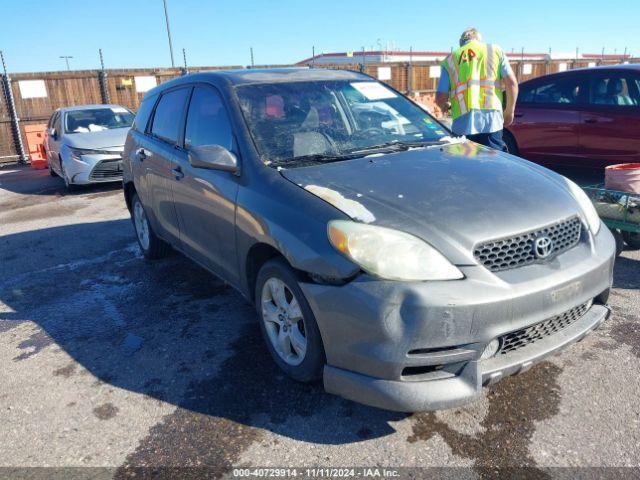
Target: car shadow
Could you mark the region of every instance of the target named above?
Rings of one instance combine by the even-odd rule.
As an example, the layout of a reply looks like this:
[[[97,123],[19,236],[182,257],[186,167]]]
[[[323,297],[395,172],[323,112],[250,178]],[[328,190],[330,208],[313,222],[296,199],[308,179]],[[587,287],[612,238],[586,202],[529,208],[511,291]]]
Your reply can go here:
[[[391,423],[407,416],[356,404],[325,393],[321,384],[301,384],[288,379],[276,367],[263,343],[253,307],[236,291],[180,254],[173,254],[162,260],[150,262],[141,257],[128,219],[49,228],[0,237],[4,258],[0,263],[0,304],[5,303],[4,312],[0,308],[0,332],[26,327],[28,337],[19,344],[15,362],[26,361],[56,344],[74,359],[66,368],[52,369],[51,376],[64,377],[89,372],[96,377],[96,386],[105,383],[175,405],[184,414],[194,414],[186,423],[193,426],[205,416],[225,419],[249,427],[269,430],[288,437],[316,443],[341,444],[388,435],[395,431]],[[37,245],[36,260],[25,263],[23,245]],[[39,328],[32,328],[24,322],[34,322]]]
[[[613,287],[623,289],[640,289],[640,276],[638,273],[640,270],[640,260],[638,260],[624,256],[617,256],[614,269],[614,276]]]
[[[52,196],[68,196],[83,195],[89,193],[98,193],[115,191],[122,188],[122,182],[119,181],[76,186],[74,190],[68,190],[65,186],[64,181],[59,177],[52,177],[49,173],[48,169],[35,170],[27,166],[5,166],[0,169],[0,190],[6,190],[18,194]]]

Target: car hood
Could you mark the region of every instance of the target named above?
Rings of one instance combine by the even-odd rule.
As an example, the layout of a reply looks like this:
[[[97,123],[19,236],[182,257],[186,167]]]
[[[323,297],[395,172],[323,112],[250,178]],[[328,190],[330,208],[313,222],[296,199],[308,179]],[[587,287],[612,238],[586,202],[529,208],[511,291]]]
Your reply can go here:
[[[92,132],[74,133],[65,134],[65,143],[71,147],[85,149],[101,149],[113,147],[115,151],[123,148],[129,128],[122,128],[99,131]]]
[[[561,176],[517,157],[480,146],[471,141],[437,147],[433,147],[314,166],[280,170],[284,177],[331,204],[355,220],[404,231],[415,235],[430,243],[458,265],[475,264],[472,254],[473,246],[478,242],[508,236],[547,225],[580,213],[579,206],[564,184]]]

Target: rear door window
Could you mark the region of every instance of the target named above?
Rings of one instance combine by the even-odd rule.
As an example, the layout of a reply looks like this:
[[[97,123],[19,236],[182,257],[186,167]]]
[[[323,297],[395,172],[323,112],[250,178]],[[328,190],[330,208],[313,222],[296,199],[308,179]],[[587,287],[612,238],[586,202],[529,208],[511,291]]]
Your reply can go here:
[[[614,73],[610,74],[594,76],[591,80],[590,87],[589,103],[593,105],[603,105],[627,107],[632,107],[640,105],[640,94],[638,90],[638,82],[634,79],[625,77],[624,75]]]
[[[168,143],[177,144],[183,120],[183,114],[190,88],[183,88],[170,91],[162,95],[155,110],[151,132],[152,135]]]
[[[207,145],[219,145],[229,150],[233,150],[233,136],[230,122],[222,100],[217,91],[210,87],[196,86],[190,102],[186,123],[184,143],[185,148]]]

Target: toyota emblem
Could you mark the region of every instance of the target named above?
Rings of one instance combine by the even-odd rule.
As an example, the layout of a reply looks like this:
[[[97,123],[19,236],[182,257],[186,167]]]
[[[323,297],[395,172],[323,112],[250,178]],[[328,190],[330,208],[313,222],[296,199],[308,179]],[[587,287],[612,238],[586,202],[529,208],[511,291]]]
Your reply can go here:
[[[538,237],[534,240],[533,249],[535,256],[539,259],[544,259],[548,257],[552,253],[553,249],[553,242],[551,238],[545,235],[543,235]]]

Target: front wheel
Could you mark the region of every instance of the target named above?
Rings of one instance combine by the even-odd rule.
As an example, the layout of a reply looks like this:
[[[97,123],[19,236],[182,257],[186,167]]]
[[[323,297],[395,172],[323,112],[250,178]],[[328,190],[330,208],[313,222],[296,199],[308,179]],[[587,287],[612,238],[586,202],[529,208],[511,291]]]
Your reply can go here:
[[[261,330],[269,351],[276,364],[290,377],[301,382],[311,382],[321,377],[323,368],[326,362],[322,339],[314,316],[298,283],[296,272],[282,259],[269,260],[261,269],[256,282],[255,297]]]
[[[636,249],[634,250],[640,249],[640,233],[624,231],[622,234],[623,238],[625,242],[631,249]]]
[[[134,194],[132,198],[132,219],[134,226],[138,243],[143,254],[148,259],[157,259],[166,256],[169,250],[169,245],[157,236],[148,220],[145,210],[137,194]]]
[[[78,187],[78,186],[70,182],[62,164],[62,160],[60,163],[61,176],[64,181],[67,191],[72,192],[77,191]]]
[[[624,248],[624,241],[623,234],[617,229],[612,229],[611,232],[613,234],[615,241],[616,250],[615,254],[617,258],[622,252]]]
[[[503,132],[503,140],[507,148],[507,152],[513,155],[514,155],[518,156],[519,154],[518,148],[515,139],[509,131],[505,130]]]

